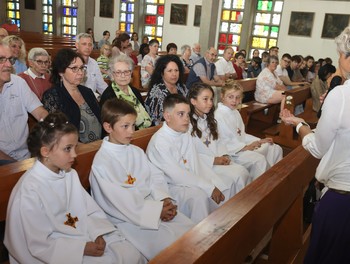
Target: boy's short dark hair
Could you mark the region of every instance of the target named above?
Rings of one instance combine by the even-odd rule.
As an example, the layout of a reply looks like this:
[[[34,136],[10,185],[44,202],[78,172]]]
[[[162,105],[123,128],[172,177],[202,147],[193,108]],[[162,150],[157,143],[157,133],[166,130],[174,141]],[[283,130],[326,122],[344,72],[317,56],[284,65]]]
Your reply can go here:
[[[168,54],[170,50],[170,49],[175,48],[177,51],[177,45],[174,43],[170,43],[166,46],[166,50]]]
[[[131,114],[137,116],[137,113],[133,106],[127,102],[116,98],[111,98],[104,103],[102,107],[101,113],[101,117],[102,123],[106,122],[112,126],[117,122],[121,119],[120,118],[126,115]]]
[[[302,60],[300,56],[299,55],[295,55],[291,57],[291,61],[294,61],[298,63],[301,63]]]
[[[150,45],[148,46],[151,46],[155,44],[159,44],[158,45],[160,44],[158,40],[157,39],[154,39],[150,40],[148,44]]]
[[[179,94],[169,94],[165,99],[163,103],[163,112],[167,111],[165,110],[173,109],[176,105],[181,103],[188,104],[189,104],[187,100],[183,95]]]

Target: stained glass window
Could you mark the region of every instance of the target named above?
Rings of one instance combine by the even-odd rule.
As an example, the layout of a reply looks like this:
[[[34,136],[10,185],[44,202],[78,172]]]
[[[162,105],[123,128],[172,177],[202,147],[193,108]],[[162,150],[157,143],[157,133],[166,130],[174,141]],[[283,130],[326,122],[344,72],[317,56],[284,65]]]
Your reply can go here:
[[[6,5],[6,16],[11,19],[13,24],[16,24],[19,29],[20,27],[20,13],[19,0],[7,0]]]
[[[252,39],[249,53],[251,58],[254,49],[259,49],[261,54],[261,51],[267,50],[271,47],[277,45],[277,40],[279,32],[282,12],[283,6],[284,1],[270,0],[267,1],[263,0],[257,0],[256,13],[253,26]]]
[[[48,34],[53,34],[53,9],[52,0],[42,0],[42,4],[43,12],[42,10],[43,16],[43,33]]]
[[[218,54],[222,55],[226,46],[233,46],[234,50],[238,50],[240,43],[242,24],[243,17],[244,13],[244,8],[245,0],[223,0],[222,5],[222,10],[220,16],[221,16],[219,29],[218,48]]]
[[[131,34],[133,31],[134,33],[134,23],[135,9],[135,5],[134,0],[121,0],[120,5],[120,18],[119,29],[129,34]]]
[[[62,35],[65,36],[75,36],[77,33],[77,12],[78,14],[77,5],[77,0],[62,0],[62,20],[61,27]]]
[[[143,31],[144,35],[148,36],[149,40],[156,38],[160,43],[161,47],[163,32],[164,10],[164,0],[146,0],[145,3],[145,9],[144,26]]]

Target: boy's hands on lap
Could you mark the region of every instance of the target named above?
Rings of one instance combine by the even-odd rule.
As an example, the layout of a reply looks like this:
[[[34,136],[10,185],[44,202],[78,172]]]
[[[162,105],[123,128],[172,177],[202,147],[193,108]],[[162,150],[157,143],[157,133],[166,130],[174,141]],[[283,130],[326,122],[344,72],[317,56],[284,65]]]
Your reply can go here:
[[[215,157],[214,161],[214,165],[229,165],[231,161],[231,159],[227,156],[226,155],[219,157]]]
[[[167,222],[167,221],[171,221],[177,214],[177,205],[174,205],[171,199],[169,198],[167,198],[163,200],[163,208],[160,217],[161,220]]]
[[[226,199],[225,198],[225,197],[221,191],[216,187],[215,187],[212,193],[211,198],[218,204]]]
[[[96,256],[94,257],[103,256],[106,244],[106,243],[102,236],[100,236],[96,238],[95,242],[87,242],[85,246],[84,253],[84,255],[89,256]]]

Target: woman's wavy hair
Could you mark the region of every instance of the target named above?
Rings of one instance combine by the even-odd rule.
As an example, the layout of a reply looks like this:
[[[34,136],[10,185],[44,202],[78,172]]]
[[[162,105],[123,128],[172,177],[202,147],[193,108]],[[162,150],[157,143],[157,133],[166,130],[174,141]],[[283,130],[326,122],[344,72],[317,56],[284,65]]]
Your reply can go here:
[[[66,48],[68,49],[62,49],[58,51],[52,62],[52,68],[51,83],[55,84],[59,84],[61,80],[61,78],[60,73],[64,73],[67,68],[76,58],[80,58],[84,64],[84,60],[82,56],[71,49]]]
[[[154,85],[161,83],[163,83],[163,77],[164,71],[167,66],[169,62],[174,62],[177,64],[179,71],[179,78],[177,82],[180,86],[183,86],[182,79],[183,81],[184,69],[183,64],[177,55],[164,55],[157,59],[155,66],[155,68],[151,77],[149,85],[150,89],[151,90]]]
[[[190,121],[192,125],[192,129],[191,134],[193,136],[197,135],[200,139],[202,136],[202,132],[198,127],[197,122],[197,118],[194,117],[195,114],[198,118],[198,115],[194,105],[191,103],[191,99],[193,99],[197,100],[198,96],[205,90],[209,90],[213,93],[212,94],[214,100],[214,91],[211,86],[204,83],[197,82],[192,85],[187,95],[188,100],[190,104]],[[214,140],[218,140],[218,133],[217,122],[214,116],[215,107],[213,103],[213,106],[210,111],[206,114],[208,127],[212,136]]]

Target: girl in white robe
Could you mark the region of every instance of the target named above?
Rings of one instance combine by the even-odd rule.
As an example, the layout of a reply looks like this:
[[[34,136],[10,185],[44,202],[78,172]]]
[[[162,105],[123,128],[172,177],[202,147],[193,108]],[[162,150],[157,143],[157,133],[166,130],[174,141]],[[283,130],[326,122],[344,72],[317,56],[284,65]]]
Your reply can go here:
[[[211,86],[201,83],[195,83],[191,88],[188,94],[188,98],[190,102],[190,107],[191,111],[190,118],[191,124],[189,132],[193,137],[197,138],[199,152],[202,158],[205,159],[207,164],[211,164],[214,171],[224,177],[228,177],[233,179],[238,193],[242,189],[253,180],[246,168],[231,161],[226,148],[218,139],[217,123],[214,117],[214,103],[213,105],[214,92]]]
[[[106,102],[102,109],[102,118],[103,126],[109,136],[104,138],[100,149],[95,156],[90,177],[92,196],[107,214],[110,220],[147,259],[151,259],[181,236],[195,224],[181,213],[177,213],[177,207],[168,193],[167,185],[162,172],[150,163],[142,148],[130,144],[135,128],[136,113],[133,107],[126,102],[114,99]]]
[[[8,206],[4,242],[9,252],[10,258],[10,263],[55,263],[59,264],[94,263],[146,263],[145,259],[135,247],[125,240],[124,236],[110,223],[104,213],[81,185],[77,172],[71,168],[76,156],[75,150],[78,140],[78,134],[75,127],[67,122],[66,117],[61,113],[54,113],[46,117],[44,121],[37,124],[31,132],[28,138],[28,147],[33,156],[37,157],[34,166],[24,174],[13,189]]]
[[[237,82],[229,82],[221,90],[221,102],[215,112],[215,118],[218,124],[219,139],[227,148],[234,161],[246,167],[249,171],[252,177],[255,179],[280,160],[282,159],[283,152],[281,147],[273,143],[273,139],[269,138],[261,139],[246,133],[244,124],[240,114],[237,109],[241,104],[243,93],[243,89]]]
[[[188,132],[190,120],[189,121],[190,108],[186,98],[178,94],[170,94],[164,102],[164,114],[165,121],[160,129],[154,134],[149,143],[146,151],[149,158],[153,164],[164,172],[171,194],[177,199],[180,210],[182,212],[196,222],[203,220],[206,216],[225,202],[237,192],[236,187],[232,179],[227,177],[222,177],[214,172],[210,165],[206,164],[205,160],[200,157],[195,140]]]

